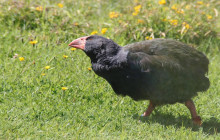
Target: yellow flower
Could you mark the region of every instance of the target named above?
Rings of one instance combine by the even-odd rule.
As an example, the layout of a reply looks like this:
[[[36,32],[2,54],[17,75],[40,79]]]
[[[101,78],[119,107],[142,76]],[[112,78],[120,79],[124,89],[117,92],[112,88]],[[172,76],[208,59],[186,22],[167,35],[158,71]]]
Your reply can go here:
[[[166,17],[165,19],[162,19],[162,21],[166,22],[167,21]]]
[[[89,67],[88,66],[88,70],[91,71],[93,69]]]
[[[91,35],[94,35],[98,33],[98,31],[94,30],[95,31],[91,32]]]
[[[67,87],[62,87],[61,89],[64,91],[68,89]]]
[[[44,76],[47,74],[43,73],[40,75]]]
[[[139,12],[142,6],[143,5],[138,5],[134,7],[135,12]]]
[[[32,41],[29,42],[29,43],[34,45],[35,44],[39,41],[34,40]]]
[[[20,62],[21,61],[24,61],[24,57],[19,57]]]
[[[161,5],[165,5],[166,4],[166,0],[160,0],[158,3]]]
[[[39,11],[43,11],[43,7],[41,6],[39,6],[35,8],[37,9],[35,10]]]
[[[173,10],[177,13],[179,14],[183,14],[184,12],[184,10],[180,9],[177,8],[175,3],[171,8]]]
[[[184,14],[184,12],[181,8],[180,10],[176,10],[177,13],[180,14]]]
[[[190,27],[190,25],[188,23],[184,22],[183,21],[182,25],[185,26],[186,29],[189,29]]]
[[[175,6],[174,4],[171,8],[171,9],[176,10],[177,10],[176,4]]]
[[[108,28],[102,28],[101,33],[104,34],[106,33],[107,29]]]
[[[154,39],[152,37],[148,36],[145,37],[146,40],[149,40]]]
[[[74,51],[76,50],[76,48],[72,48],[69,50]]]
[[[63,8],[63,4],[62,3],[58,3],[58,7],[61,8]]]
[[[198,6],[199,5],[202,5],[204,3],[201,1],[197,1]]]
[[[80,23],[76,22],[75,21],[74,26],[79,26],[79,24]]]
[[[186,29],[189,29],[190,28],[189,24],[187,24],[185,25]]]
[[[137,22],[140,24],[144,23],[144,20],[140,19],[139,18]]]
[[[50,66],[46,66],[45,68],[46,70],[50,69]]]
[[[212,16],[210,15],[206,15],[207,19],[212,19]]]
[[[65,59],[69,57],[67,55],[63,55],[63,56]]]
[[[110,18],[117,18],[119,15],[119,13],[115,12],[110,12],[109,15]]]
[[[179,24],[178,23],[178,20],[169,20],[170,24],[175,25]]]
[[[132,14],[133,16],[137,16],[139,12],[133,12]]]

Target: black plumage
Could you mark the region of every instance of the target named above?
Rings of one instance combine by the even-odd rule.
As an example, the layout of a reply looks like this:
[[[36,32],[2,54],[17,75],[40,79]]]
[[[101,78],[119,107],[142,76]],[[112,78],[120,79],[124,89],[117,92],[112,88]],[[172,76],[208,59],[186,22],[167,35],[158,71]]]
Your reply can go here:
[[[169,39],[156,39],[134,43],[122,47],[111,40],[100,36],[93,35],[88,37],[81,38],[81,41],[77,40],[72,42],[70,46],[74,47],[74,45],[84,43],[83,49],[86,54],[91,58],[92,68],[96,74],[107,80],[117,95],[129,96],[135,100],[150,100],[153,105],[172,104],[178,102],[184,103],[184,102],[188,101],[200,91],[206,91],[209,87],[209,79],[205,76],[208,71],[208,67],[209,61],[203,53],[181,42]]]

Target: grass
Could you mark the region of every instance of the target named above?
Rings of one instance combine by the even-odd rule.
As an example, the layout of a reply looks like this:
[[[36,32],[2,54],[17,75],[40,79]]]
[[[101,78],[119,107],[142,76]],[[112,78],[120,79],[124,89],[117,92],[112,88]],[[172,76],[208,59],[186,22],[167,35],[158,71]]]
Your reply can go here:
[[[220,135],[220,64],[220,57],[219,53],[220,49],[219,31],[220,31],[219,17],[218,13],[219,9],[219,2],[215,1],[199,3],[196,1],[178,1],[168,2],[164,5],[158,4],[158,1],[117,1],[113,0],[109,1],[73,1],[67,0],[62,2],[63,7],[58,6],[59,1],[52,0],[48,1],[33,0],[9,1],[4,1],[0,2],[0,104],[0,139],[97,139],[215,139],[219,139]],[[201,93],[194,99],[198,112],[203,120],[203,125],[200,127],[193,126],[188,109],[183,104],[167,105],[157,108],[148,119],[139,118],[148,105],[148,101],[135,102],[131,98],[116,96],[108,83],[88,69],[91,65],[88,57],[81,51],[76,50],[72,51],[68,46],[69,42],[78,37],[87,35],[96,30],[98,34],[112,39],[122,46],[126,44],[152,38],[173,38],[189,44],[204,52],[208,57],[210,61],[208,76],[211,82],[211,86],[207,92]],[[109,12],[115,12],[115,18],[109,18]],[[101,32],[102,28],[107,28],[106,34]],[[140,9],[134,9],[137,5],[141,5]],[[37,44],[29,44],[36,39]],[[24,61],[20,61],[18,57],[24,57]],[[182,9],[185,13],[177,13]],[[62,90],[62,87],[67,87],[67,90]],[[45,70],[46,65],[51,67]],[[63,55],[69,56],[65,59]],[[178,23],[175,26],[175,19]],[[131,15],[136,12],[136,16]],[[186,24],[190,24],[187,28]]]

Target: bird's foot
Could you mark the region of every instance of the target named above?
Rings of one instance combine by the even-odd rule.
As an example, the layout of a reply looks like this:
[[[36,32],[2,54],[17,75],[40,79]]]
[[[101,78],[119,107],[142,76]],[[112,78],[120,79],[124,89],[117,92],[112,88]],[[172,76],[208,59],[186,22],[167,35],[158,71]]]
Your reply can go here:
[[[202,121],[200,116],[195,116],[197,117],[192,118],[194,124],[197,125],[201,126],[202,125]]]

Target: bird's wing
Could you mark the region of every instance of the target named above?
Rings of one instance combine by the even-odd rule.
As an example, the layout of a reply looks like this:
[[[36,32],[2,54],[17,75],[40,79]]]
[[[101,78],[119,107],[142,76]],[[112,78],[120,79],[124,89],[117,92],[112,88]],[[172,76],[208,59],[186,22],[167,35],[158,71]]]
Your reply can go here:
[[[125,46],[125,50],[126,49],[129,51],[128,60],[132,65],[133,66],[140,69],[143,72],[151,72],[157,70],[164,70],[177,71],[181,71],[182,67],[178,62],[178,60],[174,58],[170,55],[166,55],[162,50],[163,49],[167,49],[167,47],[159,46],[156,41],[156,40],[152,41],[147,41],[135,43]]]
[[[208,64],[209,62],[205,55],[191,47],[187,46],[187,45],[177,41],[166,39],[153,39],[155,40],[146,41],[135,43],[125,46],[125,50],[126,49],[130,52],[129,56],[131,61],[135,61],[135,63],[139,64],[140,68],[145,71],[148,71],[155,68],[159,68],[172,71],[173,72],[185,72],[189,71],[189,73],[192,73],[199,74],[203,75],[208,72]]]
[[[141,42],[132,44],[125,46],[125,50],[129,50],[128,58],[128,62],[131,68],[139,70],[142,72],[146,72],[150,74],[155,74],[161,81],[161,82],[172,79],[174,83],[175,82],[182,80],[196,86],[198,86],[197,89],[202,91],[207,89],[209,86],[209,82],[205,75],[208,71],[208,65],[209,61],[204,54],[180,42],[172,40],[162,39],[153,39],[155,40],[145,41]],[[202,83],[197,84],[199,80]]]

